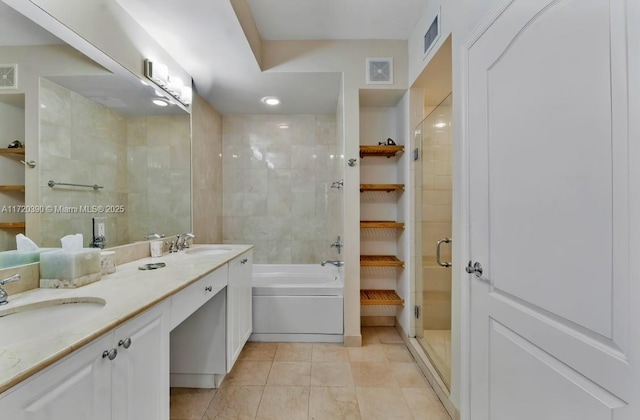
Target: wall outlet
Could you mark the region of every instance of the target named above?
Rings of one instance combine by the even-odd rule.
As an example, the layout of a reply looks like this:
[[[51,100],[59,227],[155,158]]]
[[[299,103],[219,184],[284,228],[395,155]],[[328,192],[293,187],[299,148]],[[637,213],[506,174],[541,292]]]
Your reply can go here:
[[[93,234],[94,238],[97,237],[105,237],[106,235],[105,222],[105,218],[104,218],[96,217],[98,218],[93,218]]]

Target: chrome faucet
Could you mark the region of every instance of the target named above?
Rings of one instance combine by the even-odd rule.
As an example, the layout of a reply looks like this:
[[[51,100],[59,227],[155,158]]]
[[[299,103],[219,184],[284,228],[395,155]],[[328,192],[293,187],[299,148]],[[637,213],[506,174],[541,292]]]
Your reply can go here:
[[[326,261],[322,261],[321,266],[325,266],[327,263],[330,264],[331,264],[337,267],[341,267],[344,265],[344,261],[328,260],[324,260]]]
[[[339,235],[337,238],[337,241],[331,244],[330,243],[330,247],[334,247],[337,248],[338,256],[341,252],[341,248],[345,245],[344,244],[341,240],[341,238]]]
[[[21,275],[19,274],[15,274],[7,278],[0,280],[0,286],[1,286],[21,280]],[[6,291],[0,287],[0,305],[4,305],[8,303],[8,295]]]
[[[189,247],[189,239],[195,239],[196,237],[197,236],[192,233],[184,233],[177,236],[175,247],[176,247],[176,251],[179,251]]]

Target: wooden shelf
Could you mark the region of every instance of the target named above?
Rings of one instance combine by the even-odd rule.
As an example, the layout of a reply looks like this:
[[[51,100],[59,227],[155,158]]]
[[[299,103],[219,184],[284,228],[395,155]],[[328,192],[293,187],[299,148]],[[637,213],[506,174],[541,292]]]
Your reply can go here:
[[[393,221],[360,221],[360,227],[363,228],[386,229],[384,228],[397,229],[404,229],[404,223]]]
[[[360,146],[360,157],[362,158],[366,156],[380,156],[389,158],[396,155],[398,153],[404,151],[404,146],[391,146],[381,145],[377,146],[373,145],[366,145],[364,146]]]
[[[360,192],[367,191],[384,191],[389,192],[396,191],[400,191],[404,190],[404,184],[360,184]]]
[[[360,266],[379,267],[404,267],[404,261],[399,260],[396,256],[388,255],[360,255]]]
[[[388,305],[403,306],[404,302],[394,290],[360,290],[361,304],[364,305]]]
[[[0,222],[0,229],[16,229],[25,228],[26,226],[25,222]]]
[[[21,155],[25,155],[25,149],[23,148],[0,148],[0,154],[10,154]]]
[[[24,192],[25,190],[25,186],[23,185],[0,185],[0,191],[19,191]]]

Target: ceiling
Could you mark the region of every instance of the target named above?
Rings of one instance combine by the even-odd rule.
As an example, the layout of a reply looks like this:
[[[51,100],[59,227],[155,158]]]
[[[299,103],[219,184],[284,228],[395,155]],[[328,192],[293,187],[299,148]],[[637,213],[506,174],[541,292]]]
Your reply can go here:
[[[425,0],[320,0],[312,1],[290,0],[247,0],[262,39],[269,40],[309,40],[332,39],[385,39],[406,40],[425,6]]]
[[[232,6],[232,0],[115,0],[140,24],[192,75],[197,93],[203,96],[222,114],[307,113],[335,113],[339,94],[341,75],[337,73],[282,73],[261,71]],[[247,0],[262,39],[407,39],[425,5],[425,0],[268,0]],[[274,108],[267,108],[259,100],[265,96],[276,96],[282,98],[282,104]]]
[[[196,91],[213,105],[221,114],[310,113],[332,114],[336,111],[341,79],[341,73],[295,73],[263,72],[260,68],[231,3],[246,1],[262,39],[269,40],[304,39],[407,39],[425,5],[425,0],[268,0],[114,0],[160,43],[167,52],[192,76]],[[24,31],[22,19],[9,16],[0,9],[0,44],[32,45],[61,41],[34,25]],[[259,101],[263,96],[277,96],[283,101],[278,107],[267,107]],[[99,95],[107,100],[109,95]],[[3,9],[7,6],[0,2]]]

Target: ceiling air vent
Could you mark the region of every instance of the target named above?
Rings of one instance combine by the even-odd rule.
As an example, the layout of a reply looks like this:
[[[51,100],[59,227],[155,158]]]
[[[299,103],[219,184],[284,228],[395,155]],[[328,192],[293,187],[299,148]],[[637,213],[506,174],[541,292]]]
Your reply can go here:
[[[393,58],[366,58],[366,84],[393,84]]]
[[[428,54],[431,49],[438,39],[440,34],[440,12],[435,17],[424,36],[424,47],[423,52],[425,56]]]
[[[17,89],[17,64],[0,64],[0,89]]]

